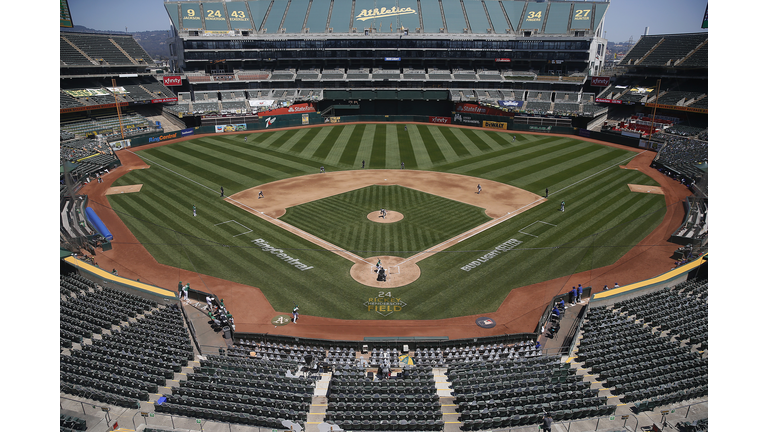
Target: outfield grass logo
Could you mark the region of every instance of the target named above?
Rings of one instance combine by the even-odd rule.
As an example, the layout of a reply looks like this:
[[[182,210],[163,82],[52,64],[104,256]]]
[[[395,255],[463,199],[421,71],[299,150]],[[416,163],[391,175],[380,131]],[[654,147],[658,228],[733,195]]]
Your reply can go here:
[[[293,258],[288,255],[282,250],[269,245],[265,240],[261,239],[256,239],[251,241],[263,250],[263,251],[272,253],[284,261],[292,265],[296,268],[302,271],[308,270],[313,268],[312,266],[308,266],[305,264],[300,263],[299,258]]]
[[[364,304],[369,312],[374,311],[384,316],[387,316],[393,313],[402,311],[402,308],[407,305],[401,298],[392,297],[390,292],[385,293],[380,291],[378,297],[370,298]]]
[[[516,239],[510,239],[505,242],[495,247],[494,250],[488,253],[466,265],[460,268],[465,271],[468,271],[497,256],[502,253],[511,250],[523,242]]]

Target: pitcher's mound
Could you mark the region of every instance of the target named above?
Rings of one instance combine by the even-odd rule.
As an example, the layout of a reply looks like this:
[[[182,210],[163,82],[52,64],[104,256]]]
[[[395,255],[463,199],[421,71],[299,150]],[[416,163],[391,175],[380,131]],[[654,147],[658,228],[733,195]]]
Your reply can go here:
[[[404,214],[394,211],[386,210],[386,217],[382,217],[380,210],[372,212],[367,215],[368,220],[375,222],[384,223],[391,223],[399,221],[404,218]]]

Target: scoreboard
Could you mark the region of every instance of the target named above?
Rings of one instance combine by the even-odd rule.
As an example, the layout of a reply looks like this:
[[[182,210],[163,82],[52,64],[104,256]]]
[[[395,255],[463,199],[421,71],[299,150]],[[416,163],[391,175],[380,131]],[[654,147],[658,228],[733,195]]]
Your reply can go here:
[[[68,4],[68,0],[60,0],[60,27],[72,28],[73,26],[71,15]]]

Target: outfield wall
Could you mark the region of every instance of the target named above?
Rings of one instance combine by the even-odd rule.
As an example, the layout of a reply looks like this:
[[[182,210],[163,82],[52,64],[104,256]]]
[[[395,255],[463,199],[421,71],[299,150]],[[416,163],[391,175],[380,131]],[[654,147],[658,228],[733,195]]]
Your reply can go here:
[[[496,130],[502,130],[584,136],[636,148],[639,147],[639,139],[587,131],[592,134],[584,135],[584,129],[546,125],[514,124],[513,118],[481,114],[467,114],[453,113],[443,116],[415,115],[350,115],[330,117],[324,117],[315,112],[310,113],[260,117],[258,121],[245,122],[244,117],[224,117],[217,119],[215,125],[200,126],[172,132],[151,134],[130,139],[131,147],[138,147],[193,135],[253,131],[325,124],[356,123],[364,122],[421,123],[429,124],[470,126]]]

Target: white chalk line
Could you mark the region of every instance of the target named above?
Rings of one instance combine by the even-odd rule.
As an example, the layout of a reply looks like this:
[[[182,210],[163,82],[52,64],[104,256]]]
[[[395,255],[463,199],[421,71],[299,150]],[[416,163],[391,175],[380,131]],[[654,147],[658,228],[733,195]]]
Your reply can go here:
[[[234,220],[228,220],[230,221],[226,221],[213,225],[216,226],[227,223],[233,222],[248,230],[248,231],[235,235],[232,236],[235,237],[245,234],[247,234],[254,231],[241,223],[240,223]]]

